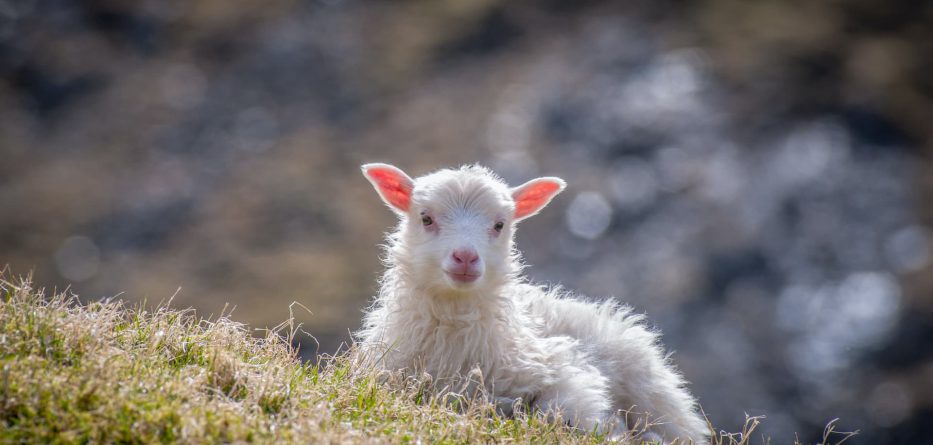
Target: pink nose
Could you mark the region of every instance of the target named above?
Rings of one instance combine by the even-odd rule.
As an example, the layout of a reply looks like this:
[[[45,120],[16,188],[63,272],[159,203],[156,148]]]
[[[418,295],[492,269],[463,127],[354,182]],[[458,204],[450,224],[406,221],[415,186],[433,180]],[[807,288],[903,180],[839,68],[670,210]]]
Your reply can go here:
[[[475,250],[471,249],[460,249],[453,251],[452,256],[453,260],[458,264],[466,264],[471,265],[476,263],[479,258],[478,254]]]

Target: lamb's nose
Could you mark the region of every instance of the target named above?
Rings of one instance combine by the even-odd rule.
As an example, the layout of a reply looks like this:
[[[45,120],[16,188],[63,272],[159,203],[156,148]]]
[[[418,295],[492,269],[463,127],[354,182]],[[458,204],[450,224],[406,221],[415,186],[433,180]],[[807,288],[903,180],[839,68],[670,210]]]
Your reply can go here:
[[[475,264],[479,258],[478,254],[475,250],[471,249],[458,249],[453,252],[452,256],[454,260],[457,264]]]

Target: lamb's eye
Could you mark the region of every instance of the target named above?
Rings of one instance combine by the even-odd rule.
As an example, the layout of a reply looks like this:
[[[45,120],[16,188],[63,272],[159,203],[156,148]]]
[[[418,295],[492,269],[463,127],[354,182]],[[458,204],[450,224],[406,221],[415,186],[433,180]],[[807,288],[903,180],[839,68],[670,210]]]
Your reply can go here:
[[[501,222],[496,222],[494,226],[494,230],[497,232],[501,232],[504,226],[504,222],[499,221]]]
[[[433,220],[430,216],[424,215],[423,217],[422,215],[422,220],[423,226],[429,226],[433,224]]]

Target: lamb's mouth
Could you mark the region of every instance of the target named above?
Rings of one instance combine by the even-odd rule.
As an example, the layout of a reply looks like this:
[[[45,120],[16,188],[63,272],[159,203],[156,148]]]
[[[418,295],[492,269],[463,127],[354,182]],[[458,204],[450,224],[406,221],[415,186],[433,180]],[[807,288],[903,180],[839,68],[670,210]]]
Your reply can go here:
[[[471,283],[477,280],[480,276],[480,274],[476,274],[445,271],[445,272],[450,278],[456,282],[463,283]]]

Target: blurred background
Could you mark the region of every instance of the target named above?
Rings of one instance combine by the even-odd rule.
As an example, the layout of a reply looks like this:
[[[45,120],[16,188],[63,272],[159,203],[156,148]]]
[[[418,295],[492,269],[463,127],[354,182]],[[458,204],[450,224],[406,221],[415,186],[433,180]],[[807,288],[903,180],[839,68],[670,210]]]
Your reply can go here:
[[[285,321],[294,300],[310,308],[294,312],[310,335],[299,338],[304,358],[336,350],[358,326],[381,271],[378,245],[395,220],[359,172],[361,162],[392,162],[414,175],[464,163],[483,162],[514,184],[545,174],[564,177],[570,186],[544,213],[523,223],[517,237],[536,281],[559,283],[592,296],[617,296],[647,315],[659,329],[714,425],[736,431],[746,414],[768,416],[762,431],[779,443],[816,440],[826,422],[838,416],[840,429],[863,431],[849,443],[884,444],[927,443],[933,427],[933,3],[908,0],[747,1],[733,0],[528,1],[182,0],[0,0],[0,261],[14,274],[34,273],[37,285],[70,287],[87,299],[115,297],[154,304],[176,294],[172,304],[217,316],[229,302],[233,318],[261,329]]]

